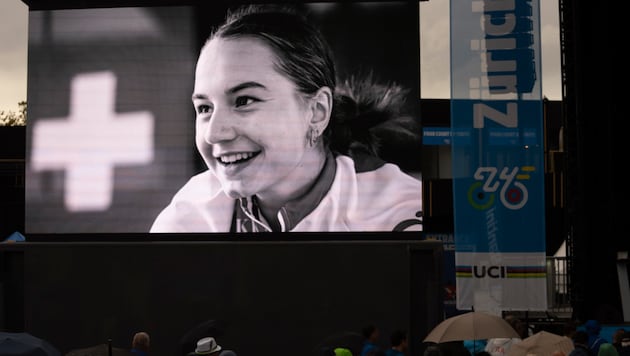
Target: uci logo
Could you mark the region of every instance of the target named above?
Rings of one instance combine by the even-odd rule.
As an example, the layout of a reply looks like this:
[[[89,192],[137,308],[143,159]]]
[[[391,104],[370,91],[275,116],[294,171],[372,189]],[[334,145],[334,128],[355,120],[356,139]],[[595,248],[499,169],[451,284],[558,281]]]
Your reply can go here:
[[[498,196],[502,205],[511,210],[517,210],[523,207],[528,201],[528,191],[525,185],[521,181],[530,179],[530,172],[536,171],[534,166],[522,166],[519,173],[519,167],[514,167],[510,170],[508,167],[504,167],[499,174],[497,167],[478,167],[473,176],[475,181],[470,187],[467,193],[467,197],[470,204],[477,210],[485,210],[491,207],[495,204],[497,190],[499,190]]]
[[[485,278],[485,277],[497,279],[498,278],[506,278],[507,275],[506,266],[477,266],[476,264],[473,268],[473,277],[478,278]]]

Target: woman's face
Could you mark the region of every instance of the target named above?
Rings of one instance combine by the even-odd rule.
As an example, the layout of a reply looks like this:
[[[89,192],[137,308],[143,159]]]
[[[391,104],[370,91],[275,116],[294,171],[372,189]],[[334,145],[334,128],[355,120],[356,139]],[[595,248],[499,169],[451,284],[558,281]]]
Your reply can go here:
[[[307,149],[306,135],[310,118],[307,106],[296,90],[294,83],[274,68],[275,54],[262,40],[251,38],[227,39],[215,38],[203,48],[196,67],[193,101],[196,112],[196,145],[208,168],[213,171],[220,181],[226,194],[235,198],[258,194],[261,198],[265,194],[281,196],[291,190],[292,184],[304,179],[302,171],[307,162]]]

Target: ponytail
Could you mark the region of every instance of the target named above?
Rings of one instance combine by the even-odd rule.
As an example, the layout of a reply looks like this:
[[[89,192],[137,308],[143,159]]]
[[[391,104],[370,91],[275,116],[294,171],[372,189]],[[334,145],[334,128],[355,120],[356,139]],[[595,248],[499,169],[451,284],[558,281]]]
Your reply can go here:
[[[351,78],[339,84],[335,90],[335,94],[331,122],[325,133],[325,139],[330,149],[339,153],[353,157],[360,153],[378,157],[387,161],[387,157],[383,156],[385,147],[398,146],[406,146],[420,144],[420,123],[412,116],[405,113],[405,102],[409,91],[396,84],[377,84],[370,75],[363,79]]]

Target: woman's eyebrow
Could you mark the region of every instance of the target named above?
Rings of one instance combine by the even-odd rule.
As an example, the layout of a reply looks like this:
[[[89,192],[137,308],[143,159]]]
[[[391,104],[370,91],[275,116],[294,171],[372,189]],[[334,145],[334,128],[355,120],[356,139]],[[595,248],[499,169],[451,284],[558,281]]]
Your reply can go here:
[[[255,82],[244,82],[226,90],[227,95],[228,94],[234,94],[238,92],[239,91],[250,88],[259,88],[267,90],[267,87],[262,84]],[[204,94],[197,93],[193,93],[192,98],[192,100],[198,99],[201,100],[207,100],[208,96]]]
[[[227,90],[226,93],[231,94],[233,94],[241,90],[247,89],[250,88],[261,88],[267,90],[266,86],[256,82],[250,82],[252,81],[248,82],[241,83]]]

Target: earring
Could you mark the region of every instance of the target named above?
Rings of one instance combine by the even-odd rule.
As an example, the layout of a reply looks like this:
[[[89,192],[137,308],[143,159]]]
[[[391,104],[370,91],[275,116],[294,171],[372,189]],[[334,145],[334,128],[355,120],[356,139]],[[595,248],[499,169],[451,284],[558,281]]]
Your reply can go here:
[[[315,127],[310,127],[307,133],[307,139],[309,147],[315,147],[319,138],[319,133],[317,128]]]

